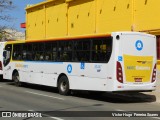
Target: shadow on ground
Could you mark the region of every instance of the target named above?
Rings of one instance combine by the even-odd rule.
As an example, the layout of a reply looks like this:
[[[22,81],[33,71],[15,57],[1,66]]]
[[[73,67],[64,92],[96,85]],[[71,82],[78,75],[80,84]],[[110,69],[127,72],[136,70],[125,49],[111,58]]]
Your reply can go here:
[[[155,102],[156,100],[156,96],[154,95],[145,94],[144,92],[142,93],[134,93],[130,92],[126,93],[108,93],[97,92],[81,91],[71,91],[71,95],[70,96],[79,98],[83,98],[88,99],[101,101],[105,102],[116,103],[134,103]],[[50,92],[58,94],[58,92],[57,88],[49,87],[40,85],[36,85],[23,83],[22,87],[28,88],[29,89],[33,89],[37,90],[42,91]],[[4,82],[8,85],[10,85],[14,86],[14,83],[10,82],[6,81],[8,80],[4,80],[0,82]]]

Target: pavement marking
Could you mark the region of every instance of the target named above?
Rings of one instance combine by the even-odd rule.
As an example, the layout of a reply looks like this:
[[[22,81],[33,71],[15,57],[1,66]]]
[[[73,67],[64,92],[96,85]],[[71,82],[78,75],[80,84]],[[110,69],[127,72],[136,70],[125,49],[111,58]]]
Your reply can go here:
[[[47,97],[55,99],[64,100],[63,98],[51,96],[38,93],[27,91],[24,92],[28,93],[33,94],[41,96]]]
[[[29,110],[27,111],[34,112],[34,110],[33,110]]]
[[[156,119],[160,119],[160,117],[150,117]]]
[[[50,116],[46,114],[42,114],[45,115],[47,117],[57,120],[65,120],[57,117],[50,117]]]
[[[117,109],[115,110],[118,111],[124,111],[127,112],[125,110]]]
[[[46,117],[48,117],[52,119],[59,120],[65,120],[58,117],[55,117],[42,113],[40,113]],[[38,111],[31,110],[27,110],[30,112],[36,112]]]

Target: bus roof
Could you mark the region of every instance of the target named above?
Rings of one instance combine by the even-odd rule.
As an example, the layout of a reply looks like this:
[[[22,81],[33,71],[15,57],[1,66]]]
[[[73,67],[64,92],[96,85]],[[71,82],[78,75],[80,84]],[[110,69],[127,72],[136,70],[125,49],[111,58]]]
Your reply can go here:
[[[9,41],[6,43],[13,43],[11,44],[17,43],[21,43],[36,42],[44,42],[49,41],[53,41],[57,40],[55,41],[64,40],[68,40],[72,39],[70,40],[76,39],[74,40],[78,39],[76,40],[80,39],[91,38],[106,37],[110,37],[112,35],[109,33],[107,34],[103,34],[91,35],[87,35],[83,36],[85,35],[80,36],[76,36],[70,37],[72,36],[62,37],[51,38],[45,39],[40,39],[26,40],[21,40]]]

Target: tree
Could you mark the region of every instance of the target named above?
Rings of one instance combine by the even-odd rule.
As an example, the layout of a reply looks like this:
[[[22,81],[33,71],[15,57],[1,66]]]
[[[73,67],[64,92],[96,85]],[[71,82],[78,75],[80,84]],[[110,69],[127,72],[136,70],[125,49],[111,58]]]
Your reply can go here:
[[[11,19],[10,15],[9,15],[6,13],[14,8],[14,7],[12,3],[12,0],[0,0],[0,22],[1,24],[1,21],[8,21],[8,23]],[[3,36],[4,37],[6,34],[5,30],[7,27],[7,26],[0,24],[0,37],[1,40]]]

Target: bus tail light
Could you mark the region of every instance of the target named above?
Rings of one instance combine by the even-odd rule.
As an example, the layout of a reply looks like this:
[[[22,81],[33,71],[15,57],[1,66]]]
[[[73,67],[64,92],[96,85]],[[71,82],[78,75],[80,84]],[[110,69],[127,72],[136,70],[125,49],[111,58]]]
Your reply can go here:
[[[156,79],[156,64],[155,64],[152,74],[152,84]]]
[[[116,72],[117,80],[121,83],[123,83],[123,76],[122,67],[120,63],[120,62],[117,61]]]
[[[2,62],[0,60],[0,70],[2,70]]]

